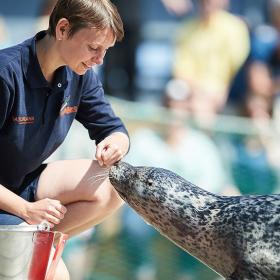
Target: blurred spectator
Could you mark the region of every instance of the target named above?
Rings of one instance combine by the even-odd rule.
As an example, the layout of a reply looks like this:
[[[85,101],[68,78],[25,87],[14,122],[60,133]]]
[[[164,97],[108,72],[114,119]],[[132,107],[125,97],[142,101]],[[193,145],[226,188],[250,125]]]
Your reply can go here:
[[[253,87],[253,91],[257,92],[260,91],[259,94],[270,94],[275,95],[276,89],[273,80],[273,76],[280,70],[277,70],[277,64],[279,64],[279,59],[275,57],[279,39],[280,18],[279,14],[280,10],[280,0],[269,0],[264,3],[267,19],[268,20],[255,23],[253,22],[249,23],[250,29],[250,44],[251,46],[250,53],[247,60],[241,68],[233,82],[231,87],[228,105],[232,108],[235,114],[239,107],[242,106],[248,88]],[[267,87],[263,88],[263,89],[257,85],[261,83],[265,86],[262,80],[262,79],[272,80],[272,88],[266,93]],[[251,82],[251,85],[247,84]]]
[[[278,97],[280,90],[280,0],[267,0],[268,22],[251,27],[251,49],[249,57],[240,74],[240,79],[236,81],[236,84],[240,83],[242,85],[237,89],[244,95],[249,89],[259,95],[265,96],[269,95],[273,102]],[[239,86],[233,85],[233,91]],[[234,96],[239,93],[233,92]],[[247,75],[249,79],[245,79]]]
[[[269,0],[268,3],[268,14],[269,24],[263,24],[255,27],[252,31],[252,48],[248,65],[249,68],[261,67],[269,73],[271,82],[272,84],[271,89],[262,89],[257,85],[254,89],[263,91],[260,93],[265,96],[270,95],[272,100],[274,104],[275,115],[273,111],[274,119],[279,123],[277,111],[279,111],[279,103],[278,101],[280,97],[280,0]],[[249,71],[250,80],[258,82],[259,76],[259,71]]]
[[[242,96],[240,98],[239,106],[237,109],[236,113],[241,116],[250,118],[255,119],[271,119],[273,112],[273,106],[274,92],[272,76],[267,66],[263,63],[259,61],[255,61],[253,62],[248,62],[244,70],[245,86],[243,90]]]
[[[239,89],[241,97],[238,103],[241,116],[249,118],[256,129],[256,135],[248,136],[244,135],[233,138],[233,143],[234,156],[232,165],[233,167],[233,176],[242,193],[251,193],[266,194],[276,191],[278,180],[277,171],[280,167],[280,150],[278,138],[272,126],[272,120],[275,119],[276,129],[280,128],[279,123],[280,117],[279,113],[280,71],[280,46],[279,42],[280,28],[280,0],[271,0],[266,2],[268,3],[268,16],[270,24],[265,23],[252,28],[251,33],[251,50],[249,58],[244,66],[236,83],[244,79],[244,81]]]
[[[199,98],[194,109],[198,113],[205,114],[204,109],[208,108],[208,114],[215,114],[222,111],[228,96],[229,87],[231,82],[238,70],[247,58],[249,51],[249,35],[247,26],[241,19],[225,10],[228,5],[228,0],[198,0],[198,13],[183,25],[178,35],[178,40],[176,48],[176,57],[174,63],[174,70],[173,74],[174,78],[186,80],[191,86],[195,98]]]
[[[268,194],[274,192],[277,186],[277,173],[275,169],[276,165],[275,159],[279,156],[279,143],[276,147],[273,135],[272,125],[271,127],[273,100],[273,84],[269,70],[263,63],[255,62],[247,67],[247,89],[239,115],[250,119],[256,131],[256,135],[240,135],[232,138],[233,155],[232,162],[232,170],[235,183],[243,194]],[[280,160],[277,164],[280,165]]]
[[[163,4],[170,13],[174,13],[176,15],[183,15],[185,14],[192,9],[192,4],[191,0],[161,0]]]

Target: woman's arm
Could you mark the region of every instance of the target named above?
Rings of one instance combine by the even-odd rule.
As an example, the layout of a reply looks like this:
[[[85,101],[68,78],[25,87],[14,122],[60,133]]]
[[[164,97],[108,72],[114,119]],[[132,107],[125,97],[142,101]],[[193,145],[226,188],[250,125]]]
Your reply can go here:
[[[30,224],[39,224],[43,221],[48,221],[53,228],[54,224],[59,224],[61,219],[63,219],[65,212],[66,214],[66,208],[58,200],[50,199],[46,198],[35,202],[29,202],[14,193],[0,184],[0,209],[1,209],[7,212],[15,215],[21,218]]]

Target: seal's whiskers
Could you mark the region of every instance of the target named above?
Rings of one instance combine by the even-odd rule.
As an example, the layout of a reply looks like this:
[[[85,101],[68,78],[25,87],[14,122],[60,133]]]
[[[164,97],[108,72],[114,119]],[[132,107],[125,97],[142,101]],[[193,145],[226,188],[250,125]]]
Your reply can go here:
[[[109,173],[109,172],[107,169],[106,171],[98,173],[88,178],[88,180],[90,183],[94,183],[99,182],[104,180],[108,177]]]

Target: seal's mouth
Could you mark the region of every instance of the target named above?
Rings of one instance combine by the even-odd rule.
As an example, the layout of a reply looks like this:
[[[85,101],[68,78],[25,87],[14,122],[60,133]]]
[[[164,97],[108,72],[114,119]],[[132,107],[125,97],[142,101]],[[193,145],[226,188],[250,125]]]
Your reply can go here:
[[[131,166],[123,162],[118,162],[111,167],[109,171],[109,179],[111,183],[115,189],[121,197],[123,199],[127,202],[127,198],[129,197],[129,175],[131,168]]]

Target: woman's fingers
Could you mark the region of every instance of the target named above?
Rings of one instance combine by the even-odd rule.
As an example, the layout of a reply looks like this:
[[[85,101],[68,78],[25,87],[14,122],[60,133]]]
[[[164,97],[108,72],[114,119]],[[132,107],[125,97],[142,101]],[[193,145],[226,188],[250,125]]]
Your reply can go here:
[[[64,216],[67,211],[66,207],[62,205],[60,201],[51,199],[48,199],[48,204],[49,204],[46,210],[46,214],[45,212],[46,217],[45,217],[49,223],[53,224],[53,226],[60,223]]]
[[[108,167],[112,165],[116,162],[120,160],[123,156],[122,152],[121,151],[118,147],[117,145],[111,144],[106,147],[106,149],[103,149],[100,154],[100,157],[99,162],[100,160],[103,164],[101,165],[104,165]]]
[[[53,216],[58,219],[62,219],[64,218],[64,214],[57,210],[57,208],[53,206],[49,206],[46,212],[49,215]]]
[[[63,205],[59,202],[61,201],[56,200],[55,202],[56,202],[54,206],[56,210],[63,214],[63,215],[67,212],[67,208]]]

